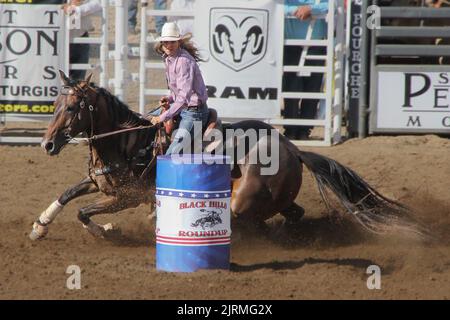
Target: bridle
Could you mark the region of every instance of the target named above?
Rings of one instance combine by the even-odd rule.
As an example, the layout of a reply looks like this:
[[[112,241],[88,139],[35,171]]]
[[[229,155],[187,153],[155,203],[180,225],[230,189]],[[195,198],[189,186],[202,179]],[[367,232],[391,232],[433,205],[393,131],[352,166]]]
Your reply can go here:
[[[84,89],[77,85],[75,86],[66,85],[61,88],[60,95],[75,95],[80,98],[79,107],[71,119],[67,128],[65,135],[69,141],[75,138],[70,135],[72,128],[72,123],[77,117],[80,121],[82,112],[87,105],[88,107],[90,118],[90,127],[91,125],[90,134],[87,138],[79,138],[76,140],[83,140],[88,142],[90,153],[90,165],[93,165],[93,158],[92,141],[125,132],[151,128],[159,125],[156,135],[156,141],[152,142],[153,152],[153,158],[143,171],[140,176],[141,180],[145,176],[148,171],[153,168],[156,163],[157,154],[158,155],[164,154],[164,147],[162,141],[163,134],[161,132],[165,128],[158,124],[154,125],[142,126],[117,130],[101,134],[94,135],[94,111],[96,110],[95,106],[98,99],[98,93],[96,96],[95,101],[92,105],[88,103],[89,98],[87,93],[89,89],[93,89],[89,86]]]
[[[78,116],[78,119],[81,120],[81,112],[87,106],[86,100],[88,99],[87,92],[90,87],[83,89],[78,86],[75,88],[72,86],[66,85],[61,88],[61,95],[69,95],[74,94],[82,99],[79,104],[79,110],[75,113],[70,122],[66,134],[65,132],[66,137],[70,140],[75,139],[68,132],[70,132],[72,123],[74,119]],[[86,141],[90,143],[91,141],[100,139],[117,134],[125,132],[155,127],[157,125],[140,126],[136,127],[117,130],[101,134],[94,135],[94,123],[93,121],[94,107],[97,101],[97,95],[96,100],[94,104],[89,104],[88,108],[90,112],[91,127],[90,134],[87,138],[77,138],[77,140]]]
[[[80,121],[82,112],[87,104],[89,109],[90,121],[90,133],[89,137],[94,136],[94,107],[97,103],[98,95],[96,95],[95,102],[94,104],[89,104],[85,101],[88,101],[88,97],[87,92],[90,88],[89,85],[85,90],[77,85],[75,86],[77,87],[66,85],[61,88],[60,94],[68,96],[69,95],[74,95],[80,98],[78,109],[74,114],[71,119],[67,128],[65,135],[68,139],[68,140],[72,140],[74,137],[71,136],[70,133],[72,130],[72,125],[74,120],[78,117]]]

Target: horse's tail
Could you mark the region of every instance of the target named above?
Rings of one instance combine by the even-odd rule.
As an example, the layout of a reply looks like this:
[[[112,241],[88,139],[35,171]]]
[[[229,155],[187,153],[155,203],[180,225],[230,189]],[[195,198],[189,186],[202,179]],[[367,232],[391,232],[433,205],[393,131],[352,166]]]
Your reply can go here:
[[[302,151],[298,150],[298,157],[312,173],[317,182],[320,193],[328,209],[331,208],[330,200],[327,194],[327,189],[331,190],[346,210],[360,223],[369,230],[375,233],[385,233],[389,231],[404,231],[424,237],[428,236],[428,232],[413,219],[408,208],[401,204],[382,195],[365,181],[356,173],[352,170],[329,158],[310,152]]]

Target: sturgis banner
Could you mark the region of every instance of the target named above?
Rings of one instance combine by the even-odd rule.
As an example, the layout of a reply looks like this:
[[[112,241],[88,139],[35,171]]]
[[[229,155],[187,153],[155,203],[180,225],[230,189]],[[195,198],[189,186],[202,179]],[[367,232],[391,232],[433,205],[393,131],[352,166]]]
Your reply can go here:
[[[68,48],[64,15],[61,6],[66,1],[62,0],[0,0],[0,112],[22,114],[48,114],[53,112],[53,102],[57,96],[60,83],[58,68],[67,72],[68,66]]]
[[[194,29],[195,41],[198,45],[202,55],[206,62],[200,64],[208,90],[208,104],[219,111],[220,116],[232,118],[271,118],[280,116],[280,101],[282,70],[283,26],[283,1],[263,0],[244,1],[232,0],[227,1],[215,0],[198,0],[196,4],[196,12]]]

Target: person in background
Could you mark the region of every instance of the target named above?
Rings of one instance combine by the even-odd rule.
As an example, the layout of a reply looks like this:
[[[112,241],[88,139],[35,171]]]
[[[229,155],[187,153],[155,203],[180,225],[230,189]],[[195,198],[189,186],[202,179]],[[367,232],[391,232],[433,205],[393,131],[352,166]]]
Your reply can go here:
[[[70,3],[65,4],[61,7],[66,15],[75,15],[80,17],[80,28],[72,28],[70,31],[70,35],[69,58],[70,64],[85,64],[89,62],[90,44],[78,44],[72,43],[72,39],[79,37],[88,37],[89,35],[88,31],[93,29],[93,24],[89,16],[102,10],[101,4],[99,0],[71,0]],[[86,70],[70,70],[69,74],[72,79],[78,80],[82,80],[85,78]]]
[[[131,34],[137,34],[136,25],[137,27],[137,20],[138,4],[138,0],[129,0],[128,7],[128,33]]]
[[[208,96],[205,84],[197,62],[201,60],[198,53],[198,49],[194,46],[189,37],[182,36],[179,28],[176,23],[168,22],[163,25],[161,36],[157,39],[157,43],[155,47],[156,52],[162,55],[164,61],[168,86],[170,91],[170,96],[161,97],[159,113],[151,113],[152,117],[151,120],[152,124],[160,123],[171,119],[175,116],[179,114],[181,118],[179,128],[175,133],[172,144],[169,147],[166,154],[180,153],[184,144],[191,142],[191,138],[194,133],[194,122],[197,121],[201,123],[202,127],[206,125],[209,113],[207,103]],[[202,138],[193,136],[193,139]]]
[[[167,18],[164,16],[158,16],[156,17],[155,18],[155,27],[157,34],[161,34],[163,25],[167,22]],[[154,0],[154,9],[161,10],[167,9],[167,1],[165,0]]]
[[[328,0],[286,0],[284,5],[285,19],[285,39],[306,39],[308,29],[312,20],[310,19],[328,13]],[[285,72],[283,78],[283,91],[288,92],[320,92],[323,78],[323,73],[311,73],[311,77],[298,76],[296,72]],[[284,118],[291,118],[314,119],[316,116],[319,100],[315,99],[296,99],[284,99]],[[292,66],[299,65],[301,55],[303,50],[308,50],[306,55],[326,55],[326,47],[313,47],[305,48],[297,46],[285,46],[284,51],[283,64]],[[308,139],[313,126],[285,126],[285,130],[284,135],[290,139],[299,140]],[[314,23],[312,35],[311,39],[326,39],[327,33],[327,25],[324,19],[317,19]],[[324,60],[310,60],[306,59],[305,66],[324,66]]]
[[[128,30],[130,34],[137,34],[136,28],[137,24],[138,0],[129,0],[128,13]],[[162,27],[166,21],[166,17],[162,16],[155,16],[155,28],[157,33],[160,34]],[[154,0],[154,9],[163,10],[167,8],[167,0]]]

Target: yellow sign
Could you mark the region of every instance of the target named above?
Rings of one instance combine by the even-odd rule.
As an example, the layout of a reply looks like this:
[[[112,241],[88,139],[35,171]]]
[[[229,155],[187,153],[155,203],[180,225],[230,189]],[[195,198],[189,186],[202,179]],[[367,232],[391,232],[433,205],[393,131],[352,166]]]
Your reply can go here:
[[[21,104],[0,104],[0,112],[17,113],[53,113],[55,108],[54,105],[43,105],[37,104],[33,105]]]
[[[11,3],[22,4],[26,4],[33,3],[33,0],[0,0],[0,3]]]

